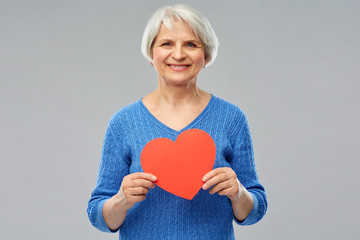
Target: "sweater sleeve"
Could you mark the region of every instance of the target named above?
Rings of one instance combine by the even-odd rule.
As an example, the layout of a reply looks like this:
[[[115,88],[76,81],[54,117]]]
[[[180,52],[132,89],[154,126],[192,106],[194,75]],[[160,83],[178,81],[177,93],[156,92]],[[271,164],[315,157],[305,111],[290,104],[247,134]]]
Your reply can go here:
[[[117,134],[113,131],[112,122],[111,120],[106,131],[103,144],[96,186],[91,195],[91,197],[88,203],[87,212],[91,224],[98,229],[105,232],[113,232],[108,227],[105,222],[102,211],[104,205],[107,200],[117,193],[120,188],[123,177],[129,173],[129,166],[130,164],[128,155],[120,140],[116,137],[122,134],[118,132],[118,128],[116,128]]]
[[[242,225],[249,225],[254,224],[262,219],[266,212],[267,208],[267,200],[265,191],[264,187],[260,184],[255,165],[254,153],[253,148],[252,140],[246,116],[243,113],[240,118],[237,118],[237,129],[234,130],[232,143],[233,153],[229,160],[229,164],[230,163],[238,178],[242,185],[249,191],[253,198],[254,204],[252,209],[248,216],[244,221],[240,222],[234,217],[235,223]]]

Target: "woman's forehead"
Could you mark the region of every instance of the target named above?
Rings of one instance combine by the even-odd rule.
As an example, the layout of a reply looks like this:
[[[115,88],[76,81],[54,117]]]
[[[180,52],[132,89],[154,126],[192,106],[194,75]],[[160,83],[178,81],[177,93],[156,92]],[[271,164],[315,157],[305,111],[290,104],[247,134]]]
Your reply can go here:
[[[176,20],[177,21],[174,21],[171,27],[169,27],[162,23],[160,27],[159,31],[156,38],[163,38],[178,37],[182,37],[193,38],[193,40],[199,40],[196,36],[192,28],[185,22]]]

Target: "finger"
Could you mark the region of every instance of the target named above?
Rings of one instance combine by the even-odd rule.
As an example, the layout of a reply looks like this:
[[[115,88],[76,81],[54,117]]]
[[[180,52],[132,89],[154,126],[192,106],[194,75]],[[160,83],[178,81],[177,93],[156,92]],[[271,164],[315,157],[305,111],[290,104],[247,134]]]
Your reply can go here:
[[[132,198],[133,196],[146,195],[149,191],[149,189],[147,188],[138,187],[136,188],[131,188],[123,190],[123,192],[125,196],[128,200]]]
[[[205,182],[217,175],[225,171],[225,169],[223,168],[218,168],[214,169],[206,174],[204,176],[202,180]]]
[[[151,181],[156,181],[157,179],[158,178],[154,175],[149,173],[141,172],[136,172],[138,173],[134,173],[129,175],[131,179],[143,179]]]
[[[211,178],[205,182],[204,186],[203,184],[203,189],[206,190],[221,182],[227,181],[229,178],[230,177],[226,174],[221,173],[221,174],[216,175]]]
[[[140,187],[135,187],[137,188],[132,188],[128,190],[128,193],[131,195],[146,195],[149,191],[149,189],[148,188]]]
[[[222,182],[219,183],[211,188],[209,192],[211,194],[219,193],[223,191],[227,190],[231,192],[235,192],[237,186],[234,184],[238,184],[230,179],[229,180]]]
[[[132,181],[132,185],[130,186],[134,187],[138,187],[153,188],[155,187],[154,183],[152,181],[141,179],[136,179]]]
[[[147,180],[143,180],[141,179],[139,180],[135,180],[131,181],[131,180],[124,182],[123,183],[120,189],[126,197],[127,198],[131,195],[143,194],[147,194],[149,190],[147,189],[152,188],[156,187],[155,186],[153,182]],[[139,182],[137,184],[136,181],[138,181]],[[146,189],[147,190],[142,190],[142,189]],[[139,183],[140,180],[141,183]]]
[[[225,196],[223,195],[230,196],[234,196],[239,193],[238,192],[238,191],[235,190],[230,188],[231,189],[227,188],[229,189],[224,189],[216,193],[219,195]]]
[[[220,182],[213,186],[209,191],[210,194],[213,194],[223,190],[231,187],[231,185],[229,181],[223,181],[225,182]]]

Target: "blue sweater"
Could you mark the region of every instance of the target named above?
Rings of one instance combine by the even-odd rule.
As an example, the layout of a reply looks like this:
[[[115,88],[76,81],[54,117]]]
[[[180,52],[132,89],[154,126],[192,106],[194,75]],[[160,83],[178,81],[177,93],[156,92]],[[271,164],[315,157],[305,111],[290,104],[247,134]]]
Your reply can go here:
[[[174,141],[181,132],[194,128],[205,130],[213,139],[216,146],[216,157],[214,168],[225,167],[231,167],[235,172],[239,180],[253,196],[254,205],[248,217],[242,222],[238,222],[233,216],[231,202],[227,197],[216,194],[212,195],[207,191],[201,189],[191,201],[174,195],[158,187],[150,190],[145,200],[137,203],[128,212],[124,222],[119,229],[119,239],[173,239],[234,239],[232,220],[241,225],[248,225],[256,223],[264,216],[267,209],[266,195],[263,187],[259,182],[255,166],[253,148],[248,123],[244,114],[238,107],[217,97],[213,96],[207,106],[198,117],[181,131],[177,131],[168,127],[160,122],[151,114],[140,100],[116,112],[109,122],[104,139],[100,164],[96,186],[88,203],[87,213],[92,224],[101,231],[111,232],[104,221],[102,210],[105,201],[117,193],[121,185],[123,177],[130,173],[143,171],[140,162],[141,151],[148,142],[156,138],[168,138]]]

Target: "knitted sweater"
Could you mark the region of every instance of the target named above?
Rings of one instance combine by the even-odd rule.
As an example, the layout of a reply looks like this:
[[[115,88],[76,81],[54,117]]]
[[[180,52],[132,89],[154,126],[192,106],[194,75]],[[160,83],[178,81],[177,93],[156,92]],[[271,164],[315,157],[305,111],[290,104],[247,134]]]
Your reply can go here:
[[[216,147],[216,156],[214,168],[225,167],[231,167],[235,172],[239,180],[253,196],[254,202],[253,208],[247,218],[242,222],[238,222],[233,216],[231,202],[227,197],[216,194],[212,195],[207,191],[201,189],[191,201],[172,194],[162,189],[157,186],[149,191],[145,200],[137,203],[128,211],[125,219],[119,230],[119,239],[158,239],[235,239],[232,224],[233,220],[241,225],[248,225],[253,224],[260,220],[265,214],[267,207],[266,195],[263,187],[259,182],[255,166],[253,148],[248,123],[244,114],[238,107],[213,95],[207,106],[199,116],[181,131],[177,131],[168,127],[159,121],[150,113],[141,100],[127,106],[115,113],[109,122],[104,139],[100,164],[96,186],[88,203],[87,213],[92,224],[101,231],[111,232],[104,221],[102,210],[105,201],[117,193],[121,185],[123,177],[131,173],[143,171],[140,162],[141,151],[148,142],[156,138],[168,138],[174,141],[181,132],[194,128],[200,129],[208,133],[214,140]]]

